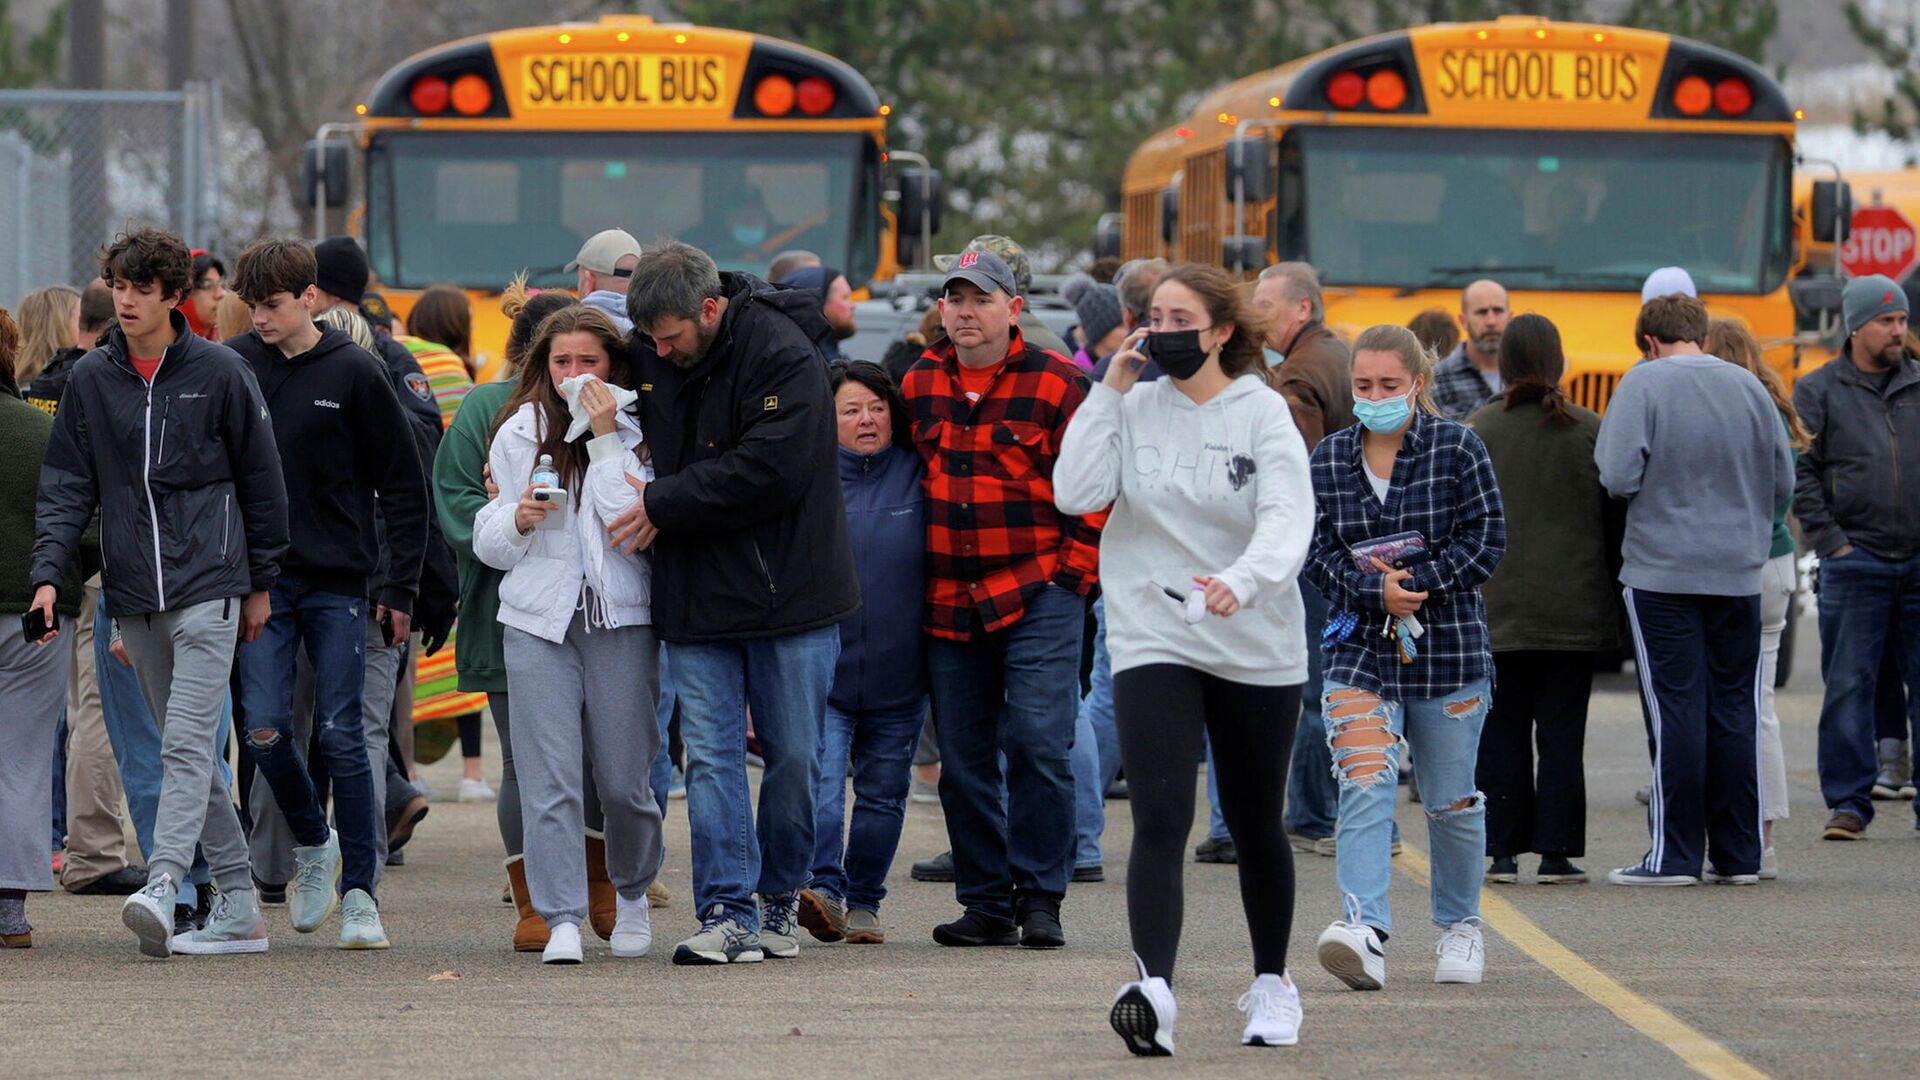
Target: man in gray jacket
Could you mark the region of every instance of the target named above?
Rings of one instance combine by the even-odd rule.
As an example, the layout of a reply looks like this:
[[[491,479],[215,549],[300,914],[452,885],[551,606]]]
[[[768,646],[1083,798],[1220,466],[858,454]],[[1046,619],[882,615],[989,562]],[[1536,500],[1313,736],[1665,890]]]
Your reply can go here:
[[[1672,294],[1649,302],[1640,313],[1635,333],[1650,357],[1623,377],[1599,432],[1595,453],[1602,483],[1615,497],[1629,500],[1622,572],[1653,762],[1649,852],[1639,865],[1613,870],[1608,879],[1618,885],[1692,885],[1707,882],[1757,883],[1762,860],[1756,745],[1758,719],[1761,573],[1770,549],[1773,511],[1793,490],[1792,461],[1783,422],[1758,380],[1745,370],[1701,351],[1708,326],[1706,310],[1696,298]],[[1714,865],[1702,867],[1710,847]]]
[[[1819,723],[1817,762],[1823,796],[1831,812],[1823,839],[1858,840],[1874,814],[1870,794],[1876,776],[1875,707],[1882,656],[1890,641],[1909,687],[1920,686],[1920,362],[1905,354],[1909,302],[1900,285],[1877,274],[1849,281],[1843,295],[1843,314],[1849,336],[1844,354],[1798,381],[1794,404],[1813,441],[1799,462],[1794,507],[1809,543],[1820,557],[1819,619],[1825,692]]]

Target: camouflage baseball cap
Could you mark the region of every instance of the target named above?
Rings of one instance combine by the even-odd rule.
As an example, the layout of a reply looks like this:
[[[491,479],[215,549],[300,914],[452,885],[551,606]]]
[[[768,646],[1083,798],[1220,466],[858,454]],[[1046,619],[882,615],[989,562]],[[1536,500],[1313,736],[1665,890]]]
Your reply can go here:
[[[1025,296],[1030,290],[1032,282],[1032,271],[1030,261],[1022,246],[1007,236],[988,234],[975,237],[969,242],[962,254],[975,252],[995,255],[1004,261],[1012,271],[1017,288],[1017,295]],[[943,272],[952,271],[959,255],[935,256],[934,263]]]

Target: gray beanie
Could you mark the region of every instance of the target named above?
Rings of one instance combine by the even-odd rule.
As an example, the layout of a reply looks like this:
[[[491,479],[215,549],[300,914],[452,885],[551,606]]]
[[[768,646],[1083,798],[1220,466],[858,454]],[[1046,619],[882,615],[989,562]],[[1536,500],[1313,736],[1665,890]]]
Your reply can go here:
[[[1090,282],[1073,304],[1090,354],[1097,344],[1123,322],[1122,307],[1118,290],[1110,284]]]
[[[1870,275],[1849,280],[1843,289],[1842,306],[1846,331],[1850,335],[1872,320],[1891,311],[1906,312],[1910,309],[1907,298],[1901,286],[1885,275]]]

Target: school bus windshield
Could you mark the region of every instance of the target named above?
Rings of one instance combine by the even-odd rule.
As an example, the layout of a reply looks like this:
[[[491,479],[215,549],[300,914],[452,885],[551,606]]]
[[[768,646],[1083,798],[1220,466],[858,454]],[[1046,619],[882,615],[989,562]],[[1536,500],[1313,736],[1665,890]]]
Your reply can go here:
[[[790,248],[809,249],[862,284],[873,270],[878,214],[870,139],[855,133],[473,133],[439,132],[381,134],[368,149],[367,238],[375,271],[387,285],[414,289],[443,281],[477,289],[498,289],[525,267],[534,286],[573,287],[575,276],[562,270],[586,238],[605,228],[623,227],[646,244],[663,237],[683,240],[712,254],[720,268],[763,273],[775,253]]]
[[[1300,128],[1289,134],[1287,158],[1304,191],[1283,224],[1326,281],[1347,285],[1438,287],[1494,276],[1511,290],[1637,291],[1649,271],[1664,265],[1685,265],[1703,292],[1760,294],[1777,288],[1786,277],[1791,257],[1790,165],[1787,144],[1775,137],[1358,128]]]

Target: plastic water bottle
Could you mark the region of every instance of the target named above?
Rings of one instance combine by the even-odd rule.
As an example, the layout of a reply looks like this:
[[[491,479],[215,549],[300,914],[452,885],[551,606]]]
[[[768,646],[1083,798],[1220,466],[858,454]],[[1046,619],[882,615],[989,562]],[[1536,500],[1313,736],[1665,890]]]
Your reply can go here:
[[[531,484],[537,488],[543,486],[552,489],[560,489],[560,479],[550,454],[542,454],[531,477]]]

